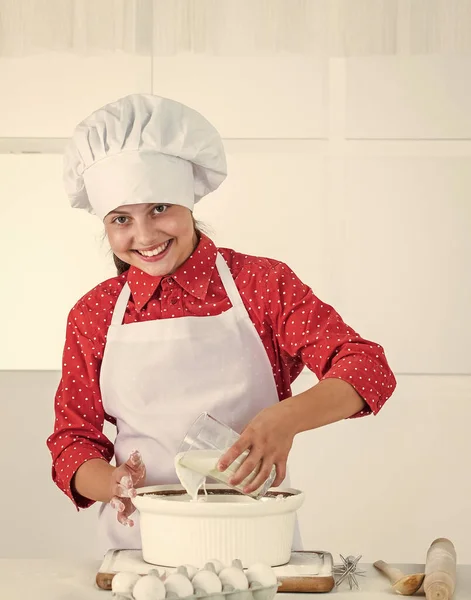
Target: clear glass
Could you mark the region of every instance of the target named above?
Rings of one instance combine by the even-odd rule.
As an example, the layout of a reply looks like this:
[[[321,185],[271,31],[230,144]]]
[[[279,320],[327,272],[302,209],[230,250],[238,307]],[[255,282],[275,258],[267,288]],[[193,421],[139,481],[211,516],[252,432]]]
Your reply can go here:
[[[223,473],[217,469],[217,464],[222,455],[241,437],[232,429],[205,412],[200,415],[189,429],[179,448],[180,462],[185,467],[216,480],[244,494],[243,488],[256,476],[260,468],[260,464],[238,485],[231,485],[229,481],[248,455],[248,450],[241,454]],[[274,465],[269,477],[259,488],[246,495],[258,499],[264,496],[272,484],[276,476],[276,469]]]

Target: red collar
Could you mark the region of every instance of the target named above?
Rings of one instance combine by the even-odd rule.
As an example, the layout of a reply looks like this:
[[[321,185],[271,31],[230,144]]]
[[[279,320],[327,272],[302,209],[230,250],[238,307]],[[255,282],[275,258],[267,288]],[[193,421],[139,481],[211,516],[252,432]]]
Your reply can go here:
[[[190,294],[202,301],[206,296],[215,265],[217,253],[217,249],[214,243],[205,234],[200,234],[200,241],[191,255],[172,275],[164,276],[152,276],[133,266],[129,267],[127,279],[136,309],[141,310],[148,302],[163,280],[172,279]]]

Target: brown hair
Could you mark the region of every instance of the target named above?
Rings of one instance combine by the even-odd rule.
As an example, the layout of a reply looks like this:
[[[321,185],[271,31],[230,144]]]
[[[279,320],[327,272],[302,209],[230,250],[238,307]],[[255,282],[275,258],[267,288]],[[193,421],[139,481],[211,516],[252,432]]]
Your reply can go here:
[[[130,265],[119,258],[113,253],[113,260],[117,270],[117,275],[120,275],[127,271],[130,267]],[[205,226],[198,221],[196,221],[192,215],[193,222],[196,233],[199,241],[201,233],[205,232]]]

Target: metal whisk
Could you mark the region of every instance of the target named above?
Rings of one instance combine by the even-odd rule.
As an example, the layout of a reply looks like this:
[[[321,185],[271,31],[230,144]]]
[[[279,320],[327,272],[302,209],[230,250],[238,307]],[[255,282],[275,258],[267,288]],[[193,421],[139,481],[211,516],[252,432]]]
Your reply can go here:
[[[340,554],[341,559],[343,564],[333,566],[333,572],[337,588],[344,580],[347,580],[352,591],[353,588],[360,589],[356,576],[365,576],[366,571],[357,570],[357,565],[361,558],[361,555],[356,558],[350,555],[345,558]]]

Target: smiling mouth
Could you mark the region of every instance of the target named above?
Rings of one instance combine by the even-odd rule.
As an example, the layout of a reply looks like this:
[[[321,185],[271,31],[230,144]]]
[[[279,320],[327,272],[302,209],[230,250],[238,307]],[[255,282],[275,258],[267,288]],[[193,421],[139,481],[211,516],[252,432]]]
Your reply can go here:
[[[138,255],[145,259],[150,259],[155,258],[165,253],[170,246],[173,239],[169,239],[169,240],[150,250],[132,250]]]

